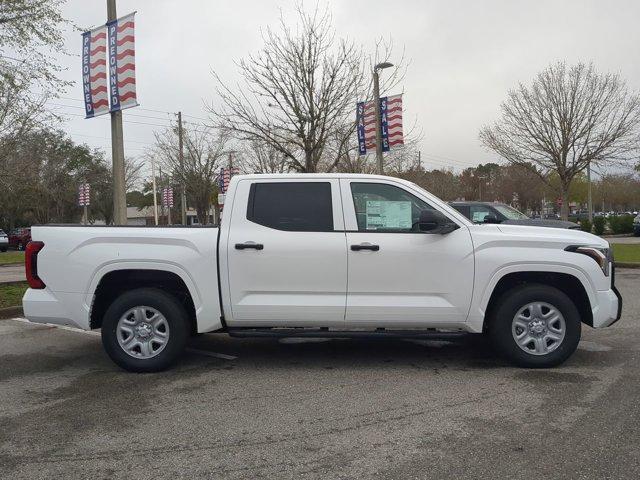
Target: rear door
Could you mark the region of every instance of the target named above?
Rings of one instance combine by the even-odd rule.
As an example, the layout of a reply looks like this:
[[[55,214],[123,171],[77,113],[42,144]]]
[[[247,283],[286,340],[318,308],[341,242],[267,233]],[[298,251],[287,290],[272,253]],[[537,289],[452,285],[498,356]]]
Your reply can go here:
[[[239,181],[232,206],[227,246],[228,281],[231,315],[226,321],[232,326],[343,326],[345,312],[347,272],[347,249],[338,179],[248,179]]]
[[[346,317],[346,327],[380,327],[395,328],[459,326],[466,321],[473,292],[474,270],[474,253],[470,232],[466,226],[451,218],[460,228],[448,234],[431,234],[420,232],[416,226],[422,210],[435,208],[424,198],[420,198],[418,192],[409,191],[403,184],[385,180],[346,180],[341,180],[348,247],[348,287]]]

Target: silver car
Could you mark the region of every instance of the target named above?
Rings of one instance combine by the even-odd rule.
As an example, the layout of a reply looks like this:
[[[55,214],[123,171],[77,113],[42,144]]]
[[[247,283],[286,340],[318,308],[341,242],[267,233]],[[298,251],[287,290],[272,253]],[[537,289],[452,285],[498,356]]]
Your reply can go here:
[[[2,252],[6,252],[8,248],[8,238],[6,234],[3,230],[0,229],[0,251]]]

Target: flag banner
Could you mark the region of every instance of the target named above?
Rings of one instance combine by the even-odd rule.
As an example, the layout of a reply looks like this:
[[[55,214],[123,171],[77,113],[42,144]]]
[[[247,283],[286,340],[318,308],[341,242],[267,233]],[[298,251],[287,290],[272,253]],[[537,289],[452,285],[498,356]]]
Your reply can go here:
[[[173,190],[172,187],[164,187],[162,193],[162,203],[163,207],[173,208],[174,204],[173,194]]]
[[[90,187],[89,183],[79,184],[78,193],[78,206],[90,206]]]
[[[356,115],[357,122],[357,126],[358,146],[360,155],[366,155],[365,134],[365,126],[364,119],[365,103],[360,101],[357,105],[357,117]]]
[[[386,151],[405,145],[404,144],[402,110],[402,95],[395,95],[381,98],[381,108],[384,103],[385,116],[384,114],[382,121],[383,125],[386,125],[386,130],[383,130],[383,136],[386,136],[387,142],[387,150],[384,149],[385,144],[383,140],[383,150]]]
[[[109,99],[110,97],[111,112],[137,106],[135,71],[135,35],[134,30],[135,12],[128,15],[107,23],[108,37],[109,69]]]
[[[381,121],[378,129],[380,127],[382,148],[384,153],[404,145],[403,131],[402,126],[402,95],[394,95],[396,96],[383,97],[379,98],[380,106]],[[359,102],[357,105],[357,129],[359,152],[360,155],[364,155],[370,152],[375,152],[376,145],[375,120],[375,106],[372,100],[369,102]]]
[[[109,108],[107,82],[107,68],[106,57],[107,33],[105,25],[92,30],[82,33],[82,65],[83,97],[85,108],[86,118],[91,118],[95,116],[101,115],[109,112]]]
[[[218,178],[218,183],[219,193],[225,194],[227,190],[232,176],[239,174],[239,168],[234,167],[233,169],[227,168],[221,168]]]

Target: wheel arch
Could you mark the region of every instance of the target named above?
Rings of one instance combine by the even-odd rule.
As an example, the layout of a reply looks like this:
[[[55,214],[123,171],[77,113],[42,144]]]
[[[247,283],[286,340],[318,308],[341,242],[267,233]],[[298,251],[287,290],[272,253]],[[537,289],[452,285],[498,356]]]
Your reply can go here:
[[[198,329],[198,322],[197,317],[199,301],[199,297],[193,285],[190,286],[180,274],[170,269],[154,267],[148,268],[138,268],[131,266],[122,265],[121,268],[111,268],[96,277],[94,281],[95,285],[91,290],[89,305],[90,328],[95,329],[101,327],[104,314],[111,303],[122,293],[137,288],[159,288],[177,298],[184,306],[190,320],[192,333],[196,333]]]
[[[504,293],[516,287],[527,284],[540,284],[554,287],[566,294],[572,300],[579,312],[582,322],[593,327],[592,292],[587,283],[578,275],[573,273],[544,270],[520,270],[507,272],[492,281],[492,288],[487,290],[482,306],[484,313],[483,331],[486,331],[492,313]]]

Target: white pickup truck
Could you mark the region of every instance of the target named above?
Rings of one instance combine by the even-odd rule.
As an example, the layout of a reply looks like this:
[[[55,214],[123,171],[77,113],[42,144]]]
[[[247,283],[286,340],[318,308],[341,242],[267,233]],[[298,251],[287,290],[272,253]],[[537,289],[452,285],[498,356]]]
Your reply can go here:
[[[595,235],[573,230],[510,225],[474,224],[448,205],[411,182],[384,176],[345,174],[236,175],[230,183],[220,228],[35,226],[25,257],[29,287],[23,299],[25,316],[31,321],[70,325],[84,329],[102,329],[103,345],[112,360],[130,371],[159,371],[177,360],[191,334],[222,331],[234,336],[298,336],[343,337],[368,336],[425,337],[467,332],[488,334],[500,353],[526,368],[559,365],[575,351],[581,335],[581,322],[595,328],[607,327],[620,318],[622,300],[614,285],[613,261],[608,243]]]

